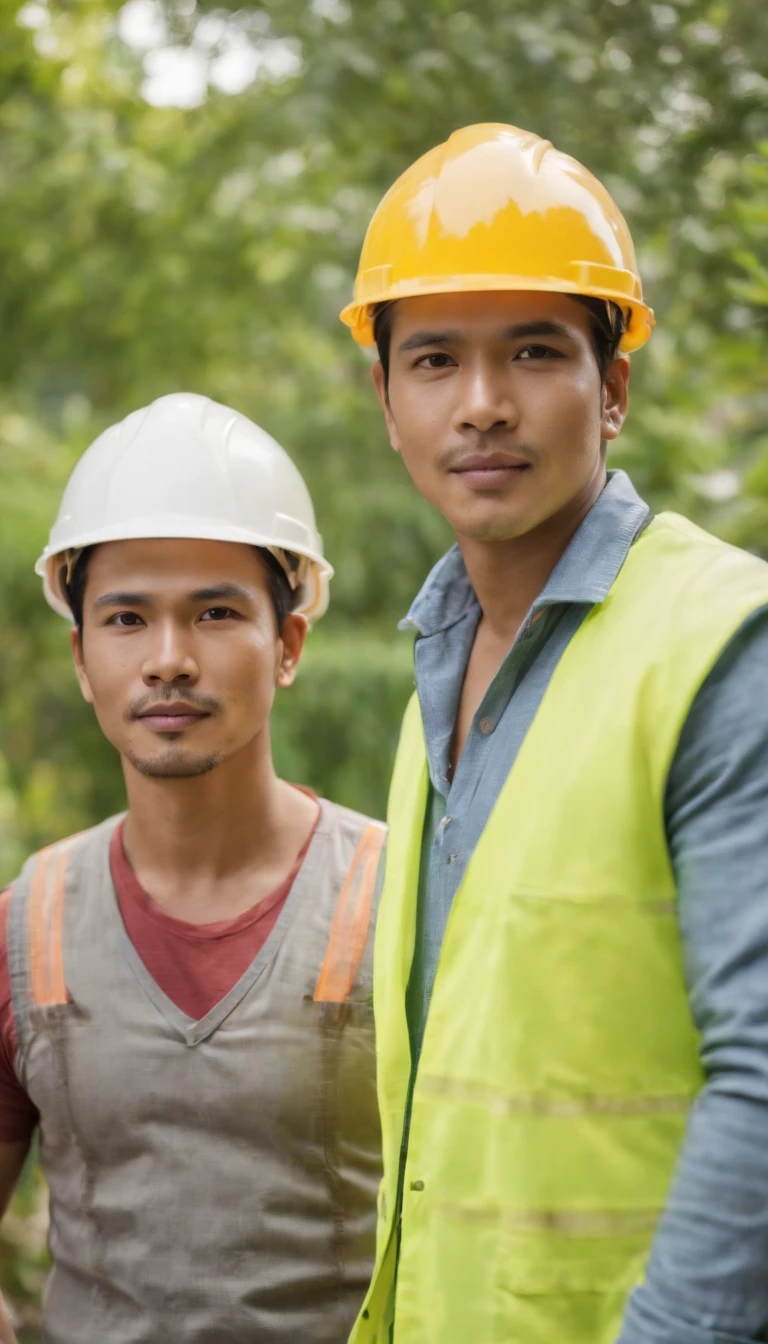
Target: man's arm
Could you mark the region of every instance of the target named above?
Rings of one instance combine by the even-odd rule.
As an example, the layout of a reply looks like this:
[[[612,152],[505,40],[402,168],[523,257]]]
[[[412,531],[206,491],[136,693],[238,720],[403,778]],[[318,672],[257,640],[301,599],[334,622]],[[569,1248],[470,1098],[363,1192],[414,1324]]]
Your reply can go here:
[[[684,728],[669,777],[666,802],[667,835],[679,890],[679,914],[690,1002],[699,1033],[706,1083],[693,1108],[671,1192],[654,1241],[645,1282],[632,1294],[618,1344],[746,1344],[768,1338],[768,875],[768,612],[756,616],[733,640],[698,693]]]
[[[14,1190],[29,1148],[29,1142],[25,1140],[17,1143],[0,1143],[0,1218],[4,1215]],[[0,1294],[0,1344],[17,1344],[17,1340],[3,1301]]]
[[[37,1123],[37,1111],[22,1087],[15,1073],[14,1062],[17,1050],[17,1043],[8,960],[7,932],[11,895],[10,888],[0,892],[0,1219],[4,1215],[20,1173]],[[16,1344],[16,1339],[0,1294],[0,1344]]]

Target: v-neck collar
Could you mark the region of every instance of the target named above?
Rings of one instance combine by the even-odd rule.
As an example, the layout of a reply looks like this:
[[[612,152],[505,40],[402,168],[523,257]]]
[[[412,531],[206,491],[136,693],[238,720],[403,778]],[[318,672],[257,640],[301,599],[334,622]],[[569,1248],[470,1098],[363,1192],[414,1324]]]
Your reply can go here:
[[[193,1019],[174,1003],[149,972],[129,937],[120,912],[118,899],[109,867],[107,845],[100,887],[108,895],[105,903],[106,915],[115,927],[120,948],[143,991],[180,1041],[191,1047],[209,1038],[239,1005],[273,959],[296,915],[304,903],[308,886],[318,869],[317,861],[329,837],[329,817],[326,803],[319,799],[320,815],[304,859],[273,928],[256,956],[229,992],[199,1020]]]

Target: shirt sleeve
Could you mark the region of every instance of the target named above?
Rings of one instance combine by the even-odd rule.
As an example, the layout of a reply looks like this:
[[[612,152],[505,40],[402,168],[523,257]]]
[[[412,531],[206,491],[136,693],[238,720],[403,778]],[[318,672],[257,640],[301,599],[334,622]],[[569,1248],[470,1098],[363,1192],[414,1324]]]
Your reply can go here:
[[[0,1144],[18,1143],[31,1138],[37,1123],[37,1110],[18,1080],[14,1066],[17,1043],[8,960],[7,937],[8,917],[11,891],[7,889],[0,894]]]
[[[706,1082],[693,1108],[667,1204],[656,1233],[645,1280],[631,1296],[618,1344],[743,1344],[765,1338],[768,1321],[768,609],[755,615],[731,642],[698,693],[685,724],[669,776],[666,799],[667,836],[679,891],[679,914],[690,1003],[699,1034]]]

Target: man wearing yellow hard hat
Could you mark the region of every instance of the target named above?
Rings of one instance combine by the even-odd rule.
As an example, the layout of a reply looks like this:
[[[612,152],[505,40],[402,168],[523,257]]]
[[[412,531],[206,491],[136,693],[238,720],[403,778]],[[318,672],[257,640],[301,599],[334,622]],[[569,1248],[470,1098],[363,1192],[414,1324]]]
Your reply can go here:
[[[606,472],[605,456],[628,414],[629,355],[648,341],[653,327],[627,226],[605,189],[583,167],[536,136],[503,124],[463,128],[408,169],[383,198],[365,239],[353,301],[342,315],[360,344],[379,346],[374,378],[391,441],[419,490],[452,524],[458,544],[435,566],[402,625],[415,633],[416,693],[406,712],[391,792],[387,871],[377,933],[374,987],[384,1164],[375,1276],[351,1339],[357,1344],[731,1344],[768,1337],[768,566],[669,512],[654,517],[622,471]]]
[[[52,1272],[45,1299],[44,1338],[51,1344],[340,1344],[353,1323],[372,1270],[380,1157],[371,1006],[372,920],[384,827],[276,777],[268,728],[275,694],[294,680],[309,621],[324,614],[330,575],[305,482],[283,448],[243,415],[198,395],[173,393],[103,432],[77,464],[38,567],[49,604],[72,621],[71,643],[80,686],[123,764],[129,811],[34,855],[0,903],[0,1207],[4,1209],[35,1130],[50,1191]],[[15,1339],[0,1304],[0,1341]]]

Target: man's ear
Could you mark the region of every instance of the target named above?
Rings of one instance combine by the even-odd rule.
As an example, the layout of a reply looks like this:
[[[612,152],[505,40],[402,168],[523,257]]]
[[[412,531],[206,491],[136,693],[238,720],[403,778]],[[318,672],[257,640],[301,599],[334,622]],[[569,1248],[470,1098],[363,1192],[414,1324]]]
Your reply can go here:
[[[276,687],[286,688],[292,685],[295,680],[298,666],[303,650],[308,627],[308,620],[303,614],[291,613],[284,619],[279,641],[279,658],[276,674]]]
[[[93,704],[94,700],[88,677],[86,672],[83,658],[82,637],[82,631],[74,625],[70,633],[70,644],[77,677],[83,697],[87,703]]]
[[[619,436],[628,412],[629,401],[630,359],[625,355],[620,355],[613,360],[608,370],[604,383],[602,397],[601,440],[613,440]]]
[[[401,452],[400,438],[391,411],[387,385],[383,367],[378,359],[372,367],[372,376],[375,388],[384,416],[389,436],[391,446],[395,452]]]

